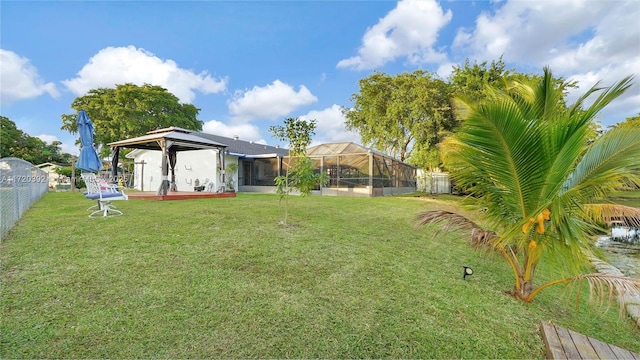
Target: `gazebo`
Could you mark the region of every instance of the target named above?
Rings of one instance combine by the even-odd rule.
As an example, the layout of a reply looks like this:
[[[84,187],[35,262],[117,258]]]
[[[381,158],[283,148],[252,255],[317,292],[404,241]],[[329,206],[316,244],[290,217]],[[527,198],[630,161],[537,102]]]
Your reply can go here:
[[[119,141],[107,144],[112,148],[112,178],[117,180],[117,167],[120,148],[130,148],[161,151],[162,155],[162,173],[161,184],[157,192],[158,195],[167,195],[167,191],[177,191],[177,187],[175,179],[175,168],[177,160],[177,152],[184,151],[207,149],[218,149],[218,161],[222,168],[224,168],[224,153],[227,145],[216,142],[194,134],[189,130],[184,129],[177,127],[170,127],[148,132],[147,135]],[[169,182],[169,168],[171,171],[171,179]]]

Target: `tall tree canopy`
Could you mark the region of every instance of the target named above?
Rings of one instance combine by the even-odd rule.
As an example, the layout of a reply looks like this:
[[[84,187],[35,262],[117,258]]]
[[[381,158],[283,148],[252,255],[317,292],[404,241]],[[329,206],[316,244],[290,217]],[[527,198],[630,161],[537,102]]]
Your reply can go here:
[[[449,82],[453,88],[454,96],[460,98],[464,98],[471,102],[476,102],[485,99],[489,94],[492,88],[506,89],[508,83],[508,79],[515,75],[515,71],[506,69],[506,66],[501,57],[498,61],[492,61],[489,65],[486,61],[479,64],[476,62],[472,63],[467,58],[462,66],[454,66],[452,73],[449,78]]]
[[[558,86],[550,70],[546,69],[542,78],[517,83],[507,92],[494,91],[483,103],[460,102],[465,118],[464,125],[455,135],[444,142],[446,164],[454,178],[475,197],[483,211],[481,216],[487,230],[459,215],[440,211],[423,213],[420,220],[424,224],[439,220],[449,221],[473,230],[472,236],[476,244],[488,246],[498,251],[511,267],[515,280],[513,296],[527,302],[531,302],[539,291],[553,284],[587,280],[592,290],[607,287],[615,292],[640,292],[640,280],[599,274],[580,274],[581,264],[587,265],[592,243],[591,236],[605,223],[620,217],[640,223],[640,209],[606,203],[607,195],[624,183],[640,184],[640,129],[614,129],[593,140],[591,127],[598,113],[631,86],[631,76],[608,88],[594,86],[569,107],[565,107],[564,93],[569,83]],[[536,267],[542,258],[550,260],[574,275],[538,286],[534,283]],[[586,108],[586,100],[597,93],[597,98]]]
[[[458,124],[451,103],[451,88],[443,81],[426,71],[419,70],[412,73],[403,73],[393,76],[381,72],[377,72],[359,81],[359,92],[352,95],[351,99],[354,103],[353,108],[343,108],[347,129],[358,131],[363,143],[385,152],[403,161],[412,159],[417,166],[429,156],[415,156],[415,152],[425,152],[434,151],[436,146],[447,133],[455,129]]]
[[[178,98],[160,86],[146,84],[142,86],[131,84],[122,84],[112,88],[100,88],[90,90],[86,95],[76,98],[70,106],[77,111],[84,109],[94,124],[96,145],[101,149],[101,155],[105,156],[109,154],[108,143],[143,135],[150,131],[171,126],[179,127],[192,130],[201,130],[203,123],[196,118],[200,109],[190,104],[181,104]],[[62,120],[63,124],[62,129],[77,134],[76,114],[62,114]]]
[[[486,61],[480,63],[476,62],[472,63],[467,58],[462,66],[454,66],[452,73],[449,78],[449,83],[453,89],[453,96],[466,102],[471,103],[478,103],[494,96],[496,91],[509,91],[515,86],[522,83],[531,83],[543,80],[540,74],[519,73],[514,69],[507,69],[506,65],[500,56],[500,58],[489,63]],[[554,77],[551,81],[552,85],[561,92],[563,96],[559,99],[556,105],[560,108],[566,108],[565,98],[569,89],[577,87],[577,82],[567,82],[561,77]],[[597,124],[593,124],[591,128],[595,128]]]
[[[71,162],[71,155],[62,152],[60,147],[62,143],[59,141],[53,141],[50,145],[38,138],[31,136],[16,127],[16,123],[4,116],[0,116],[1,127],[0,140],[0,157],[14,157],[23,159],[34,164],[39,164],[47,162],[65,164]]]
[[[491,96],[497,91],[509,91],[516,83],[541,80],[539,75],[519,73],[513,69],[508,69],[501,58],[493,62],[471,63],[468,58],[462,66],[456,66],[446,82],[425,71],[419,70],[412,73],[404,73],[393,76],[378,72],[359,81],[359,93],[352,94],[353,108],[343,107],[347,129],[357,131],[363,143],[385,152],[401,160],[423,168],[429,168],[440,165],[439,143],[458,129],[464,118],[456,113],[453,105],[455,97],[471,103],[482,101]],[[555,78],[552,83],[565,94],[567,88],[576,86],[572,83],[567,83],[561,78]],[[591,126],[593,137],[597,135],[597,123]],[[565,107],[564,96],[556,106]]]

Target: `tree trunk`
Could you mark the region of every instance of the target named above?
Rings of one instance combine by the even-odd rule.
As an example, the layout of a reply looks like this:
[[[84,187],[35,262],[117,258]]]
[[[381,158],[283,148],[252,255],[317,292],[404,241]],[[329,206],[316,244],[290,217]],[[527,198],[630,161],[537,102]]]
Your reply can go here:
[[[525,281],[523,284],[522,288],[522,292],[521,297],[522,295],[522,300],[529,301],[528,299],[533,289],[533,285],[532,281]]]
[[[512,293],[514,296],[520,300],[527,302],[531,302],[533,300],[529,298],[531,294],[534,289],[533,284],[533,279],[527,281],[523,278],[525,277],[520,277],[520,285],[521,283],[520,289],[514,288],[513,292]]]
[[[287,225],[288,217],[288,205],[289,189],[288,178],[287,176],[287,181],[285,199],[285,212],[284,223],[285,227]]]
[[[537,264],[535,263],[527,265],[531,260],[528,253],[526,253],[524,259],[524,265],[518,277],[520,285],[520,289],[514,288],[513,295],[517,298],[523,301],[528,302],[532,301],[531,295],[534,289],[533,283],[536,266]]]

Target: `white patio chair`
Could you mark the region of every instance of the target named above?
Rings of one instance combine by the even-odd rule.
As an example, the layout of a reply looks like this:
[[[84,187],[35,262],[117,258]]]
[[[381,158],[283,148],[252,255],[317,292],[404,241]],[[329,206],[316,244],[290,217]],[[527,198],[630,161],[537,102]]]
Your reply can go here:
[[[101,184],[99,179],[97,179],[96,175],[92,173],[82,173],[81,176],[85,183],[88,190],[84,194],[86,198],[93,200],[98,200],[97,209],[90,214],[89,217],[94,217],[101,213],[103,217],[119,215],[124,214],[115,208],[111,203],[111,201],[118,200],[128,200],[128,196],[124,192],[116,186],[108,184]],[[88,208],[92,209],[93,207]]]
[[[101,178],[97,178],[95,174],[91,173],[84,173],[80,175],[84,178],[86,176],[91,177],[95,177],[97,180],[101,191],[107,190],[111,192],[118,192],[119,185],[114,184],[110,184],[105,180]],[[93,211],[100,208],[99,201],[98,203],[87,208],[87,211]],[[117,209],[116,205],[111,204],[109,209]],[[88,191],[86,191],[82,194],[87,195]]]

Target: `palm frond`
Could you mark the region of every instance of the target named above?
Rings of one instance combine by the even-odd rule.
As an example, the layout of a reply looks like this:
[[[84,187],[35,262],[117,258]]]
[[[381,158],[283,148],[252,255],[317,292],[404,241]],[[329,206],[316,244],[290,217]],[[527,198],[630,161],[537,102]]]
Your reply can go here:
[[[640,227],[640,208],[638,208],[616,204],[584,204],[585,217],[593,222],[602,223],[609,225],[616,224],[621,224],[630,227]]]
[[[583,102],[586,98],[586,97],[597,91],[605,89],[585,111],[575,111],[581,107],[582,103],[572,109],[572,112],[579,115],[583,122],[589,122],[606,106],[625,92],[633,85],[634,76],[629,75],[608,88],[600,88],[598,83],[593,86],[585,95],[578,100]]]
[[[492,240],[498,237],[497,233],[490,230],[486,230],[471,220],[459,214],[443,210],[433,210],[420,213],[416,218],[416,226],[422,226],[436,224],[440,224],[441,226],[440,231],[445,229],[447,227],[451,230],[461,230],[469,232],[469,240],[473,247],[477,249],[483,246],[490,244]]]
[[[531,211],[543,182],[544,160],[543,147],[539,133],[540,129],[536,122],[523,116],[517,103],[507,96],[491,103],[476,107],[457,136],[460,155],[465,159],[466,166],[470,171],[457,175],[459,179],[465,177],[466,182],[474,184],[483,190],[483,195],[492,194],[500,194],[492,199],[500,200],[500,204],[494,204],[487,198],[488,215],[503,216],[505,211],[515,217],[524,217]],[[509,208],[504,208],[504,204],[509,204]]]
[[[539,119],[549,123],[553,121],[557,116],[559,112],[563,107],[559,106],[563,103],[564,97],[563,91],[567,85],[566,81],[556,88],[556,82],[551,71],[548,67],[545,67],[542,79],[534,88],[535,91],[533,101],[533,113],[531,118]]]
[[[601,305],[607,304],[607,310],[615,299],[618,302],[621,314],[624,312],[626,303],[636,299],[640,299],[640,279],[633,278],[625,276],[599,273],[592,273],[590,274],[583,274],[568,278],[561,279],[549,282],[538,287],[524,300],[529,302],[533,300],[538,293],[547,287],[563,283],[575,287],[577,286],[578,292],[577,300],[579,302],[581,286],[579,286],[583,281],[587,282],[589,290],[589,302]]]
[[[416,218],[416,222],[418,226],[430,225],[434,223],[443,222],[452,227],[463,230],[476,230],[482,228],[474,222],[459,214],[443,210],[432,210],[430,211],[425,211],[419,214]]]
[[[611,190],[620,183],[630,179],[635,182],[639,181],[637,173],[640,169],[640,129],[628,129],[618,128],[608,132],[591,145],[564,184],[559,196],[570,193],[571,197],[581,197],[598,195],[602,196],[606,194],[594,194],[592,190]],[[591,193],[582,194],[586,190]]]
[[[576,276],[573,281],[577,282],[586,281],[589,286],[589,302],[601,305],[607,304],[607,310],[614,300],[617,300],[621,312],[625,311],[625,306],[626,300],[633,298],[640,298],[640,279],[633,278],[625,276],[596,273]]]

